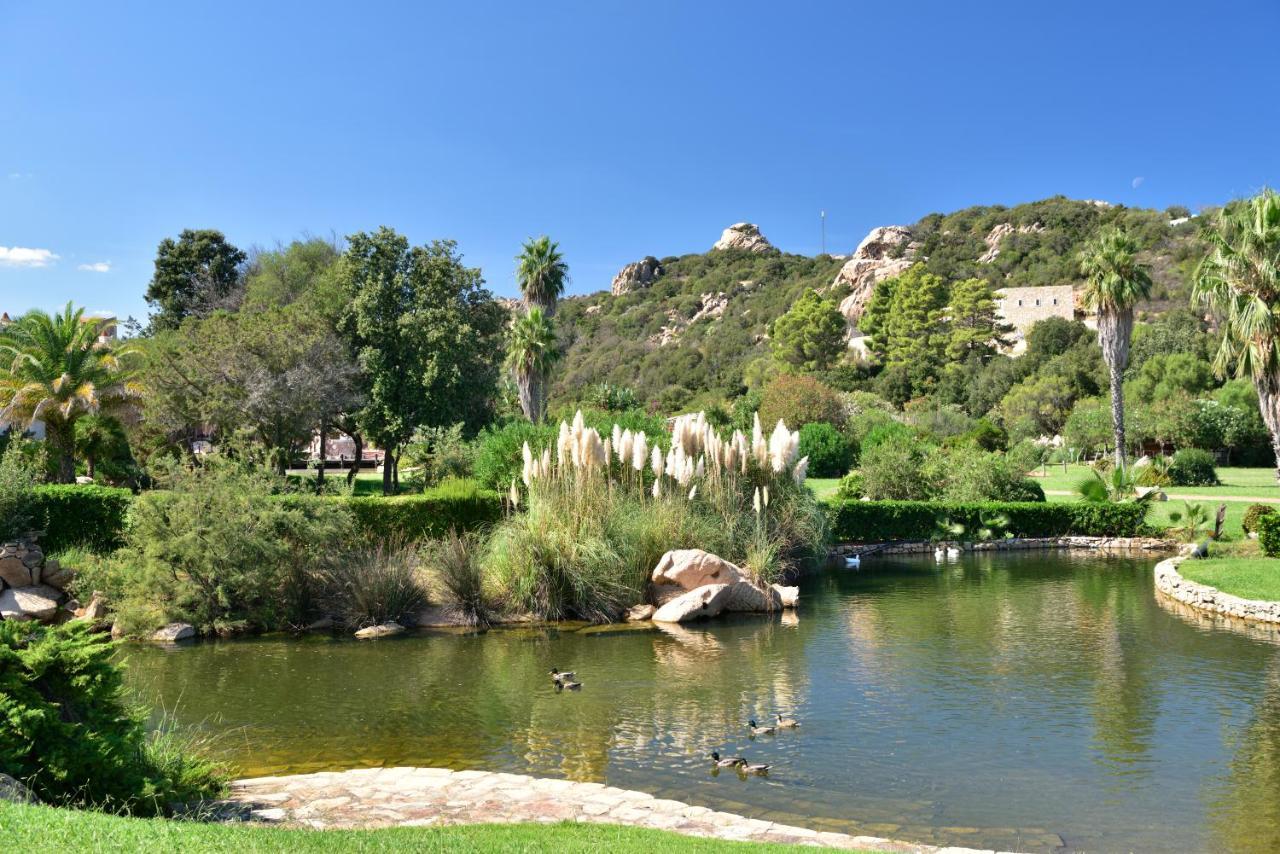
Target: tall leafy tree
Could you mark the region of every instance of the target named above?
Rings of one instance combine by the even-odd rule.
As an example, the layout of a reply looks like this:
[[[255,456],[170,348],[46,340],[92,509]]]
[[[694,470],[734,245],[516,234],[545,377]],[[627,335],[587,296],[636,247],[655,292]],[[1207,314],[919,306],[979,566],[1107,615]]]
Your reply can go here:
[[[478,269],[465,267],[453,241],[439,241],[411,249],[407,239],[385,226],[374,233],[360,233],[350,236],[342,267],[349,299],[339,326],[354,351],[365,379],[367,399],[357,418],[365,435],[385,450],[383,489],[388,493],[395,491],[395,467],[399,452],[419,427],[439,427],[461,422],[474,429],[491,411],[502,354],[502,330],[505,313],[490,294]]]
[[[978,278],[971,278],[954,283],[950,290],[950,300],[947,310],[949,329],[945,354],[950,361],[962,361],[976,355],[984,362],[1009,343],[1008,336],[1014,327],[1001,321],[998,313],[996,296],[989,280]]]
[[[1126,457],[1124,411],[1123,374],[1128,364],[1130,344],[1134,321],[1134,306],[1150,294],[1152,283],[1148,267],[1138,259],[1139,249],[1137,242],[1121,229],[1105,228],[1087,244],[1079,256],[1081,272],[1085,278],[1084,305],[1097,314],[1099,339],[1103,355],[1108,367],[1116,465],[1123,470]]]
[[[544,236],[527,240],[522,246],[522,251],[517,257],[517,280],[527,308],[540,307],[547,317],[553,317],[556,309],[556,302],[563,293],[568,279],[568,266],[559,250],[559,244]]]
[[[239,282],[241,265],[248,259],[245,253],[227,241],[220,231],[210,229],[188,230],[182,231],[177,239],[166,238],[158,245],[154,273],[146,292],[146,301],[155,308],[150,321],[153,330],[176,329],[188,315],[202,316],[217,308],[227,308]]]
[[[1270,434],[1280,481],[1280,321],[1280,195],[1269,188],[1253,198],[1232,202],[1222,209],[1205,235],[1211,249],[1197,271],[1193,295],[1216,314],[1223,334],[1213,365],[1219,374],[1251,378],[1257,393],[1260,412]]]
[[[773,325],[771,340],[775,356],[790,365],[808,371],[824,371],[837,361],[847,349],[847,323],[834,302],[819,295],[815,290],[811,289],[804,292]]]
[[[69,484],[75,477],[75,423],[89,414],[130,414],[136,409],[139,388],[135,380],[132,345],[99,342],[99,337],[115,320],[88,316],[68,303],[59,315],[33,310],[0,329],[0,419],[28,428],[36,421],[44,422],[47,439],[57,462],[57,480]]]
[[[527,313],[513,320],[509,331],[507,360],[516,382],[521,409],[530,422],[539,423],[544,418],[546,398],[545,377],[559,356],[553,319],[544,314],[541,308],[533,307]]]

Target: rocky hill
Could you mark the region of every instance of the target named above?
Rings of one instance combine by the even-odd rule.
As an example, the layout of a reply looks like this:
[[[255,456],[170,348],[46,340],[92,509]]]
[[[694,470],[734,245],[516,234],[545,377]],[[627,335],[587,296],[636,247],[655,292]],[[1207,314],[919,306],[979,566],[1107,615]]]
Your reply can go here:
[[[738,395],[751,362],[768,355],[768,327],[809,287],[836,299],[849,324],[851,336],[876,284],[918,263],[950,281],[976,276],[988,279],[998,287],[1078,284],[1076,257],[1082,244],[1104,225],[1122,224],[1142,243],[1156,283],[1152,302],[1141,309],[1151,314],[1187,300],[1191,272],[1202,250],[1197,238],[1198,222],[1185,209],[1147,210],[1058,197],[1013,207],[979,206],[947,214],[931,214],[911,225],[885,225],[872,230],[848,256],[801,256],[778,251],[754,223],[730,225],[707,253],[673,257],[647,256],[621,269],[608,290],[565,300],[558,316],[565,349],[552,399],[575,399],[589,386],[606,381],[633,387],[642,400],[658,402],[665,411]]]

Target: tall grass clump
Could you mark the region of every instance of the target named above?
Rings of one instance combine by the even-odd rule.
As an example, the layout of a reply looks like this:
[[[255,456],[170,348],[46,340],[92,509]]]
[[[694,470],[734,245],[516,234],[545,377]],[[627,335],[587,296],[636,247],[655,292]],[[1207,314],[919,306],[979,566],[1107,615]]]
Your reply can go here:
[[[675,419],[670,436],[656,438],[615,425],[608,437],[586,425],[580,412],[571,423],[561,422],[555,445],[536,451],[525,443],[520,487],[513,479],[510,485],[511,504],[526,508],[497,525],[486,547],[485,564],[509,607],[549,619],[573,617],[595,621],[615,620],[627,607],[642,600],[652,569],[665,550],[699,547],[744,566],[757,582],[766,585],[820,550],[825,534],[822,512],[804,487],[808,458],[796,459],[799,437],[780,421],[767,438],[756,417],[750,439],[739,430],[723,437],[700,413]]]
[[[421,571],[418,550],[411,546],[381,543],[373,545],[358,545],[335,553],[322,562],[316,574],[320,603],[326,612],[342,621],[348,627],[357,629],[390,621],[401,621],[417,613],[427,603],[427,593]]]
[[[424,559],[425,569],[432,584],[451,612],[468,625],[487,626],[492,616],[485,588],[485,577],[479,561],[476,535],[469,533],[459,533],[452,528],[442,539],[428,546]]]

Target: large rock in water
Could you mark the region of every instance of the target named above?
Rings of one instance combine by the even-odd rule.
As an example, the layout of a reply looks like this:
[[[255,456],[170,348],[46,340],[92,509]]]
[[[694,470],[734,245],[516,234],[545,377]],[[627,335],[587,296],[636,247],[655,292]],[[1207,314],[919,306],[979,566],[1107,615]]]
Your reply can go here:
[[[394,622],[387,622],[382,624],[371,626],[361,629],[355,633],[355,637],[359,639],[373,639],[392,636],[400,634],[405,631],[405,627],[398,623]]]
[[[851,292],[839,305],[851,329],[855,328],[871,298],[876,283],[905,272],[918,258],[919,244],[912,241],[912,234],[907,227],[894,225],[875,228],[863,240],[835,277],[833,286],[850,286]]]
[[[43,585],[36,585],[17,588],[9,588],[0,593],[0,618],[8,620],[31,620],[46,621],[51,620],[56,616],[63,593],[57,589]]]
[[[177,622],[165,626],[155,631],[150,638],[154,641],[165,643],[173,643],[194,638],[196,634],[194,627],[189,624]]]
[[[647,256],[641,260],[624,266],[614,278],[611,284],[611,291],[614,296],[620,296],[636,290],[647,288],[662,275],[663,269],[658,259],[652,256]]]
[[[664,554],[653,571],[651,579],[655,585],[675,585],[685,590],[692,590],[708,584],[728,584],[743,580],[743,573],[737,566],[713,554],[700,549],[679,549],[669,551]]]
[[[712,250],[725,250],[734,249],[760,253],[776,251],[770,242],[765,238],[756,224],[741,222],[733,225],[725,229],[720,238],[713,246]]]
[[[730,599],[731,584],[708,584],[672,599],[658,608],[651,618],[654,622],[678,623],[703,618],[714,617],[723,611],[726,604]]]

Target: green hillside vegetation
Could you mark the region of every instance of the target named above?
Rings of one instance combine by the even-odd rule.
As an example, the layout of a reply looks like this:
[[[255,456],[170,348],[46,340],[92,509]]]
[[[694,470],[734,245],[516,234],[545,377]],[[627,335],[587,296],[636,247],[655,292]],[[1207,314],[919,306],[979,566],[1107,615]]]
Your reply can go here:
[[[714,251],[662,259],[663,275],[649,287],[617,297],[601,292],[562,301],[558,324],[564,353],[551,394],[554,404],[580,400],[589,388],[603,382],[631,387],[648,408],[670,413],[729,400],[763,384],[780,366],[770,358],[772,325],[810,289],[837,303],[846,293],[831,286],[844,260],[828,256],[808,257],[776,252]],[[920,271],[941,278],[944,298],[956,284],[976,278],[996,287],[1080,284],[1078,252],[1102,227],[1124,226],[1142,249],[1142,260],[1152,266],[1153,298],[1138,306],[1141,319],[1187,303],[1194,266],[1204,251],[1196,219],[1171,227],[1168,222],[1190,214],[1179,207],[1162,211],[1111,206],[1057,197],[1011,207],[979,205],[949,214],[931,213],[910,227],[924,259]],[[876,368],[852,363],[848,360],[825,371],[827,382],[842,389],[864,388]],[[987,248],[983,240],[1001,222],[1041,229],[1007,235],[994,262],[977,261]],[[928,392],[937,377],[916,377],[896,392],[877,391],[898,403]],[[728,299],[722,313],[693,320],[704,308],[704,294]],[[935,362],[957,361],[941,339]],[[667,343],[659,345],[664,327],[677,330]],[[974,378],[967,375],[951,381],[965,384]],[[1097,394],[1091,386],[1080,391]]]

